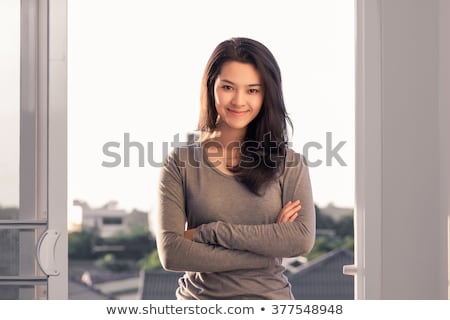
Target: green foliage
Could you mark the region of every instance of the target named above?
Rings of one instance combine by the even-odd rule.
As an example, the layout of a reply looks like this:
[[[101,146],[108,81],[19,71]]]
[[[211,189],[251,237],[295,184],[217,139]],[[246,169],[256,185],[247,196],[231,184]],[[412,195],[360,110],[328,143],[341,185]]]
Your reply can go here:
[[[345,248],[353,251],[354,249],[354,238],[351,236],[346,236],[344,239],[343,247]]]
[[[68,235],[68,252],[69,258],[74,259],[90,259],[93,257],[91,248],[93,235],[92,233],[84,231],[79,232],[70,232]]]
[[[354,235],[353,216],[345,216],[340,219],[336,225],[335,229],[336,231],[336,235],[339,237],[343,238],[347,236],[349,236],[353,237]]]
[[[315,243],[312,250],[306,257],[310,260],[335,249],[342,247],[353,251],[354,245],[354,235],[353,216],[348,216],[342,217],[339,221],[335,222],[329,217],[323,215],[316,209],[316,221],[317,229],[324,229],[334,231],[327,234],[318,234],[316,237]]]
[[[150,254],[144,257],[138,261],[138,263],[139,267],[143,270],[151,270],[162,269],[162,266],[160,262],[157,250],[158,249],[154,249]]]
[[[315,243],[312,250],[311,251],[306,257],[310,260],[315,258],[323,254],[333,250],[343,245],[343,239],[333,236],[326,236],[320,235],[316,237]]]
[[[105,255],[101,258],[96,261],[96,264],[100,267],[102,267],[112,271],[116,271],[116,272],[128,270],[130,267],[128,263],[124,261],[116,259],[115,255],[110,253]]]
[[[334,229],[335,227],[335,223],[332,217],[323,214],[320,209],[315,204],[316,218],[316,228],[319,229]]]

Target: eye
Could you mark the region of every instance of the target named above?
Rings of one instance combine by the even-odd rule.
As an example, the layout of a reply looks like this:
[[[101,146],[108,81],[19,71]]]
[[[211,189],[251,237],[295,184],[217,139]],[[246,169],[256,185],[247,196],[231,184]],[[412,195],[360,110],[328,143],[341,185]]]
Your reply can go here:
[[[233,89],[233,87],[229,85],[223,85],[222,88],[227,91],[229,91]]]
[[[252,88],[247,91],[251,94],[256,94],[260,91],[258,89]]]

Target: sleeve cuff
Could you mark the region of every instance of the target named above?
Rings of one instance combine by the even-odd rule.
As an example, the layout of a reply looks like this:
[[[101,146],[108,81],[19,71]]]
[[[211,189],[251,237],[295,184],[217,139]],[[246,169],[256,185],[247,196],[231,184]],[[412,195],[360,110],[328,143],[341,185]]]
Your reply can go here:
[[[216,234],[215,230],[217,226],[218,222],[211,222],[213,223],[203,224],[196,228],[196,230],[193,235],[192,240],[195,242],[203,243],[208,244],[217,244],[216,240]]]

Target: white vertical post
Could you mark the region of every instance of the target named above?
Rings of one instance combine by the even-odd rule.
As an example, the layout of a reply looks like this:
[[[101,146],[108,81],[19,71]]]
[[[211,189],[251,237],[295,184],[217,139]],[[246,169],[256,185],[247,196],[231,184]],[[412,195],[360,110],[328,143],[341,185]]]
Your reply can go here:
[[[355,261],[356,265],[355,282],[355,299],[379,299],[381,292],[381,240],[381,218],[382,188],[381,175],[382,171],[381,162],[382,157],[381,134],[381,36],[380,1],[358,0],[356,4],[357,19],[356,46],[356,106],[355,115],[356,137],[355,214]]]
[[[48,126],[49,130],[48,145],[48,193],[49,215],[48,229],[56,230],[60,233],[55,249],[55,254],[59,275],[49,277],[49,299],[68,299],[68,251],[67,228],[67,107],[67,0],[49,0],[49,9],[48,13],[49,23],[49,59],[48,63],[49,81],[49,90],[48,97],[49,115]]]

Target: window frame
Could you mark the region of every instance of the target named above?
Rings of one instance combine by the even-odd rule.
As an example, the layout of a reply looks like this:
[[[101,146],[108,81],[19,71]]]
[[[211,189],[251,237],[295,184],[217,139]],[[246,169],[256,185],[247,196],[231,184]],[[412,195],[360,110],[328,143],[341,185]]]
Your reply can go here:
[[[67,222],[67,0],[21,0],[20,5],[20,161],[19,215],[17,219],[0,220],[0,228],[21,231],[17,245],[18,255],[17,275],[8,276],[0,275],[0,284],[12,286],[23,289],[18,291],[18,299],[68,299],[68,257]]]

